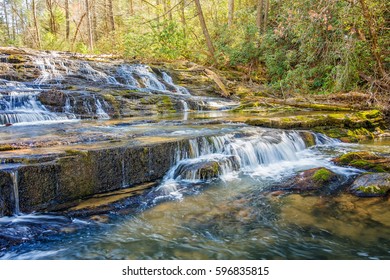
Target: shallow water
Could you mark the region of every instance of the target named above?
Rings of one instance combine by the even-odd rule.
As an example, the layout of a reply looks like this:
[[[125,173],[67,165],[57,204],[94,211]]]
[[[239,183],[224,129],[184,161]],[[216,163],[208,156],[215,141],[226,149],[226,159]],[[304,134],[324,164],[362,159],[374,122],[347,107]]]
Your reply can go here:
[[[0,251],[0,259],[390,259],[390,222],[389,199],[373,198],[369,199],[357,198],[347,194],[339,194],[331,197],[326,195],[320,196],[295,194],[275,195],[270,188],[300,171],[315,167],[324,166],[348,178],[352,178],[362,171],[334,166],[330,161],[332,157],[350,150],[371,149],[379,148],[383,152],[390,152],[390,146],[371,143],[363,145],[333,143],[296,151],[296,157],[252,168],[246,168],[223,175],[219,178],[207,181],[197,180],[176,180],[174,189],[165,189],[164,182],[159,186],[143,194],[133,208],[105,215],[96,220],[82,219],[56,218],[54,222],[45,216],[36,218],[47,222],[46,231],[32,232],[36,235],[24,243]],[[13,223],[26,230],[31,226],[32,222],[14,220]],[[10,220],[3,221],[0,226],[10,226]]]

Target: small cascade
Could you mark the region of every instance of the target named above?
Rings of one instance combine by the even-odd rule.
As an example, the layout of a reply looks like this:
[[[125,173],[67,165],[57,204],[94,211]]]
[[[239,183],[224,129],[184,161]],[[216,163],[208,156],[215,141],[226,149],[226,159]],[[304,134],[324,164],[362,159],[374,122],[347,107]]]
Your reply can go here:
[[[158,91],[164,91],[162,92],[168,91],[166,87],[158,78],[147,65],[138,64],[136,65],[122,65],[117,69],[118,79],[123,81],[124,85],[133,88],[143,91],[147,90]]]
[[[23,91],[12,91],[5,94],[0,95],[0,125],[12,124],[19,123],[32,123],[45,121],[49,121],[64,120],[68,119],[67,117],[58,115],[47,110],[41,103],[37,98],[37,92],[34,91],[27,88],[23,88]]]
[[[18,172],[17,170],[15,171],[11,171],[10,173],[10,177],[11,175],[13,185],[14,201],[14,215],[18,215],[20,214],[19,197],[19,192],[18,188],[19,184],[18,177]]]
[[[56,83],[60,83],[63,79],[64,81],[64,76],[63,76],[58,68],[59,65],[64,71],[69,73],[63,61],[56,61],[55,57],[53,56],[48,56],[46,57],[35,57],[33,60],[34,63],[40,71],[40,76],[33,82],[38,85],[39,85],[51,83],[53,81]]]
[[[188,120],[188,116],[189,108],[187,102],[183,100],[180,100],[181,103],[183,107],[184,116],[183,114],[183,120],[186,121]]]
[[[163,190],[164,194],[171,193],[175,193],[180,182],[197,182],[216,178],[227,179],[234,177],[234,173],[241,172],[248,174],[252,174],[260,169],[264,169],[282,163],[296,162],[300,160],[299,153],[306,149],[306,145],[299,133],[293,131],[255,130],[247,130],[242,133],[208,137],[200,137],[189,141],[189,151],[179,159],[176,164],[166,175],[158,190]],[[319,142],[316,144],[322,144],[325,142]]]
[[[180,100],[181,103],[183,107],[183,112],[188,112],[189,110],[189,108],[187,102],[183,100]]]
[[[314,133],[315,140],[318,145],[326,145],[339,144],[340,142],[340,140],[332,138],[329,137],[323,134],[319,133]]]
[[[96,114],[98,117],[98,119],[108,119],[110,118],[108,114],[104,111],[103,107],[100,101],[96,96],[97,95],[92,96],[94,97],[96,110]]]
[[[114,77],[103,72],[95,69],[88,63],[86,62],[81,62],[79,68],[80,73],[81,73],[86,76],[87,79],[95,82],[111,84],[116,85],[120,85],[120,83]]]
[[[40,72],[39,76],[33,83],[40,86],[47,84],[58,84],[65,80],[67,75],[85,79],[100,84],[104,83],[116,86],[127,87],[141,91],[154,91],[168,93],[190,95],[189,91],[185,88],[175,84],[170,76],[165,72],[161,72],[162,77],[157,76],[149,66],[141,64],[129,65],[131,64],[113,65],[108,63],[92,62],[88,62],[64,57],[55,52],[53,52],[48,55],[32,57],[30,58]]]
[[[162,72],[162,76],[165,82],[176,90],[176,93],[181,94],[191,95],[190,94],[190,92],[185,88],[181,86],[174,84],[172,77],[167,74],[166,72]]]
[[[74,113],[73,107],[72,107],[70,98],[71,97],[67,96],[65,101],[65,105],[63,109],[65,114],[68,116],[70,116],[72,118],[76,118],[75,114]],[[75,99],[74,102],[75,104]]]

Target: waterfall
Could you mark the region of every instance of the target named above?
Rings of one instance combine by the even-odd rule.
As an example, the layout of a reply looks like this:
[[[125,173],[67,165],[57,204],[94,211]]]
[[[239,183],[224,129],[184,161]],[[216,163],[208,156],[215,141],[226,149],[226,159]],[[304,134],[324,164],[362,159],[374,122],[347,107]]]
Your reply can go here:
[[[176,90],[176,93],[181,94],[191,95],[190,94],[190,92],[185,88],[181,86],[174,84],[172,77],[167,74],[166,72],[162,72],[162,76],[165,82]]]
[[[37,92],[28,88],[23,88],[23,91],[12,91],[7,94],[0,95],[0,125],[12,124],[19,123],[33,123],[45,121],[50,121],[67,120],[68,118],[64,116],[58,115],[49,111],[45,108],[37,98]]]
[[[111,118],[109,116],[104,110],[100,101],[96,96],[97,95],[92,96],[94,97],[96,109],[96,115],[97,115],[99,119],[107,119]]]
[[[81,64],[80,62],[79,70],[81,73],[86,75],[86,78],[94,82],[104,82],[108,84],[119,85],[121,84],[116,80],[116,78],[101,71],[94,69],[90,64],[86,62],[82,62]]]
[[[49,55],[30,57],[33,62],[40,73],[39,77],[34,82],[34,84],[41,85],[54,83],[58,84],[65,80],[67,76],[73,76],[91,81],[99,84],[104,83],[116,86],[126,87],[141,91],[155,91],[167,93],[191,95],[186,88],[174,84],[172,77],[165,72],[161,72],[162,77],[158,77],[149,66],[141,64],[136,64],[132,65],[128,64],[114,65],[107,63],[103,63],[95,62],[91,63],[74,59],[70,59],[62,56],[55,52],[51,52]],[[174,89],[171,92],[167,87]]]
[[[14,201],[14,213],[15,215],[19,215],[20,213],[19,200],[19,196],[18,183],[19,185],[18,178],[18,172],[17,170],[15,171],[11,171],[10,173],[10,177],[11,175],[13,185]]]
[[[201,137],[195,139],[189,140],[189,149],[187,153],[183,155],[164,177],[163,181],[158,190],[162,190],[165,194],[177,192],[177,186],[182,182],[196,182],[218,178],[231,178],[231,175],[238,172],[243,172],[248,174],[252,174],[260,169],[265,169],[271,166],[277,165],[283,162],[289,163],[300,161],[299,153],[306,149],[306,144],[298,132],[273,130],[259,131],[247,130],[242,133],[219,136]]]
[[[183,120],[186,121],[188,120],[188,114],[189,108],[187,102],[183,100],[180,100],[181,103],[183,107]]]
[[[166,87],[158,78],[147,65],[137,64],[135,65],[123,65],[117,69],[117,74],[125,81],[125,85],[135,88],[142,91],[149,90],[161,91],[163,92],[167,91]]]
[[[180,100],[180,101],[182,104],[183,108],[183,112],[188,112],[189,110],[189,108],[187,102],[183,100]]]
[[[68,96],[66,96],[66,99],[64,109],[63,107],[64,112],[66,115],[71,117],[72,118],[76,118],[75,114],[74,114],[72,105],[71,104],[70,97]],[[74,99],[74,103],[76,102]]]
[[[60,72],[57,66],[56,65],[56,59],[55,61],[54,57],[51,57],[47,56],[49,57],[37,57],[33,59],[34,62],[40,71],[40,75],[34,82],[34,83],[39,85],[46,84],[53,80],[57,83],[58,83],[64,79],[64,77]]]

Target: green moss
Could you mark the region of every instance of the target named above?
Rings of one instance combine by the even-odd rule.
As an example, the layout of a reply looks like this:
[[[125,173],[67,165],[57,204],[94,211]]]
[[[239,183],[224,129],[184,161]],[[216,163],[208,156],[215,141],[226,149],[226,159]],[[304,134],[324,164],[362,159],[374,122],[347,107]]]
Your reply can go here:
[[[109,94],[103,94],[102,96],[106,102],[108,102],[112,107],[114,109],[113,118],[119,118],[120,116],[120,104],[117,99],[113,95]]]
[[[5,145],[0,145],[0,151],[6,151],[15,150],[16,148],[8,144],[3,144]]]
[[[111,104],[116,102],[116,100],[114,96],[110,94],[104,94],[102,95],[104,99],[104,100],[110,103]]]
[[[214,162],[202,167],[199,171],[200,179],[205,180],[212,178],[217,177],[219,173],[219,166],[218,162]]]
[[[12,54],[7,57],[9,58],[7,58],[10,63],[22,63],[26,62],[26,58],[20,55],[14,55]]]
[[[383,189],[378,186],[374,185],[369,185],[371,186],[360,186],[356,189],[359,191],[368,194],[385,194],[387,191],[387,189]]]
[[[315,146],[316,144],[315,136],[311,132],[307,131],[301,131],[300,134],[304,142],[306,147],[308,147]]]
[[[377,172],[385,172],[385,169],[380,165],[364,160],[360,159],[362,160],[354,160],[349,163],[349,165],[357,168],[374,171]]]
[[[372,119],[376,118],[381,117],[381,112],[378,110],[372,110],[368,111],[362,111],[357,113],[358,116],[364,119]]]
[[[67,155],[76,156],[87,156],[88,154],[88,152],[86,151],[77,150],[67,149],[69,150],[65,150],[65,152]]]
[[[161,96],[160,95],[159,100],[157,103],[157,111],[160,113],[172,113],[176,112],[176,111],[172,102],[171,98],[168,96]]]
[[[324,168],[322,168],[318,170],[313,174],[312,179],[317,183],[323,183],[327,182],[331,180],[333,173],[328,170]]]
[[[383,157],[378,156],[375,154],[368,152],[353,152],[342,155],[341,157],[334,160],[337,164],[346,165],[374,172],[386,172],[390,171],[390,159]]]
[[[374,154],[369,152],[351,152],[340,156],[337,161],[343,164],[349,164],[353,161],[357,161],[362,160],[366,161],[369,160],[376,160],[380,158]]]

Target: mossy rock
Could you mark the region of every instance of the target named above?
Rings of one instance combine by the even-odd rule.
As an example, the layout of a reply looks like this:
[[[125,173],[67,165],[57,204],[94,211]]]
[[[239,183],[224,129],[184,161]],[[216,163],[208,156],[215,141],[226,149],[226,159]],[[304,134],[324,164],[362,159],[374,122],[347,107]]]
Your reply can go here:
[[[224,166],[229,168],[233,170],[238,170],[239,168],[237,161],[235,157],[232,156],[230,157],[216,159],[209,161],[205,161],[184,163],[178,166],[174,174],[175,179],[204,180],[210,180],[219,177],[222,172]]]
[[[375,138],[378,133],[384,125],[382,114],[377,110],[371,110],[369,111],[365,111],[353,113],[349,112],[340,112],[328,114],[323,114],[303,115],[283,117],[254,117],[246,120],[246,124],[256,126],[284,129],[309,129],[326,135],[333,138],[337,138],[345,142],[358,142],[362,140],[371,139]]]
[[[159,100],[157,103],[157,111],[160,113],[175,113],[176,111],[176,110],[172,101],[170,97],[168,96],[161,96],[160,95]]]
[[[349,166],[373,172],[390,172],[390,158],[388,157],[380,156],[376,154],[369,152],[350,152],[339,157],[333,160],[336,164],[345,166]]]
[[[113,95],[109,94],[103,94],[102,96],[105,101],[110,105],[113,110],[112,114],[114,118],[118,118],[120,115],[120,103]]]
[[[0,144],[0,152],[3,151],[9,151],[13,150],[18,149],[18,148],[8,144]]]
[[[302,138],[306,146],[307,147],[311,147],[316,145],[316,140],[314,134],[308,131],[300,131],[299,134]]]
[[[353,194],[360,197],[380,197],[387,196],[390,191],[390,173],[376,173],[374,174],[364,174],[360,176],[354,181],[349,190]]]
[[[288,180],[282,184],[273,188],[276,190],[285,190],[295,192],[322,191],[329,192],[335,191],[340,185],[341,179],[339,175],[328,169],[321,167],[315,168],[304,171],[298,174],[294,177]]]
[[[325,168],[321,168],[316,171],[315,172],[312,176],[312,180],[317,184],[323,184],[328,182],[331,180],[334,173],[329,170]]]
[[[26,57],[22,56],[23,55],[12,54],[7,57],[8,62],[14,64],[21,64],[26,62],[27,61]]]

